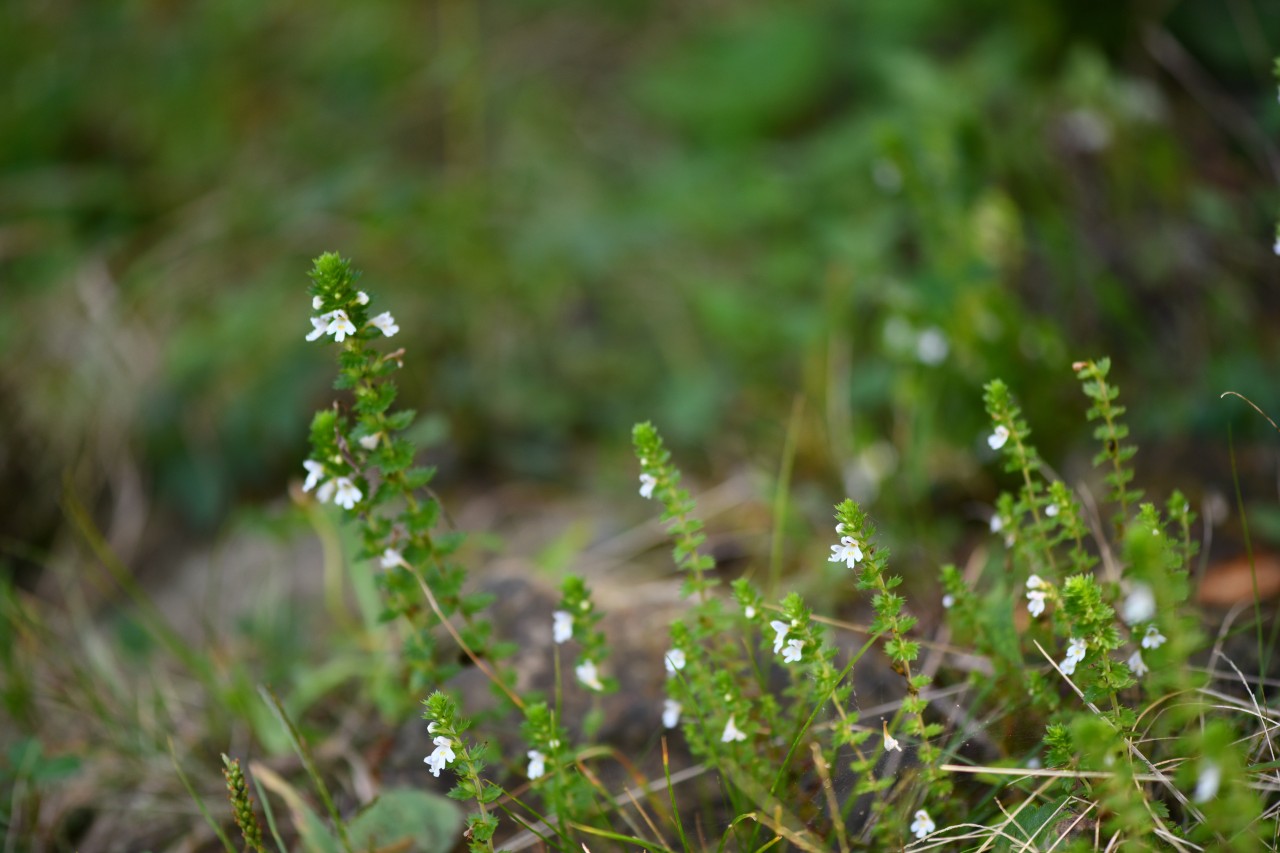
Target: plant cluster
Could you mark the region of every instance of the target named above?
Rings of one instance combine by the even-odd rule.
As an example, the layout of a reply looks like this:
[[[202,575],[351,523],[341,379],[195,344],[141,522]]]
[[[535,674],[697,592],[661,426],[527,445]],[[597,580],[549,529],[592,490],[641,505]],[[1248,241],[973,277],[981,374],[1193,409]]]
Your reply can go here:
[[[324,254],[313,271],[313,339],[331,335],[341,345],[339,385],[352,401],[316,414],[305,489],[349,514],[363,536],[363,556],[378,573],[387,619],[403,624],[402,676],[411,691],[424,692],[429,774],[454,778],[453,797],[474,804],[465,837],[474,852],[498,849],[504,823],[563,851],[616,843],[650,850],[790,846],[804,850],[1015,846],[1019,849],[1256,849],[1274,845],[1275,763],[1270,757],[1275,719],[1258,684],[1241,676],[1233,691],[1188,664],[1203,640],[1186,605],[1194,515],[1176,491],[1160,509],[1134,485],[1132,445],[1107,358],[1074,364],[1100,448],[1094,460],[1108,488],[1101,505],[1061,481],[1039,456],[1019,407],[1003,381],[987,383],[988,443],[1016,485],[997,500],[989,523],[1000,553],[970,573],[948,565],[940,572],[954,652],[969,663],[923,668],[919,627],[869,516],[853,499],[835,505],[829,558],[867,598],[874,616],[859,644],[842,643],[843,624],[817,615],[797,592],[772,602],[747,578],[722,590],[693,499],[655,426],[642,422],[633,431],[641,497],[657,502],[672,539],[687,609],[670,627],[665,698],[654,700],[654,721],[684,740],[693,756],[720,779],[726,818],[717,843],[689,832],[688,808],[664,760],[664,778],[627,801],[604,788],[592,766],[612,752],[594,741],[599,719],[564,720],[562,691],[580,690],[597,697],[618,688],[608,673],[604,619],[582,578],[567,579],[558,607],[545,615],[556,664],[555,696],[517,695],[508,651],[485,616],[486,599],[463,592],[466,570],[451,560],[459,536],[438,530],[442,510],[428,490],[431,471],[414,467],[414,444],[402,437],[414,414],[391,411],[403,349],[382,356],[373,345],[396,331],[389,313],[373,316],[348,262]],[[900,679],[892,713],[878,721],[861,718],[853,678],[869,654],[881,655]],[[473,725],[449,690],[459,649],[490,678],[500,704]],[[519,754],[498,756],[483,727],[507,715],[522,717]],[[227,762],[239,826],[257,826],[242,776]],[[967,697],[961,714],[946,713],[944,697],[958,691]],[[561,672],[562,649],[576,652]]]

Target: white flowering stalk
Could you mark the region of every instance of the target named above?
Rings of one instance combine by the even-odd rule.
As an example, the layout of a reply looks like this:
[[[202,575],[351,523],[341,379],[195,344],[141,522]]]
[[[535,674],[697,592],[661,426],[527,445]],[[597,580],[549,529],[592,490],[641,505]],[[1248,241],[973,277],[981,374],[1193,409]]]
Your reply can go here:
[[[424,703],[423,717],[429,721],[427,731],[433,738],[433,750],[424,760],[433,776],[438,777],[447,767],[454,775],[457,783],[450,795],[460,799],[473,800],[479,810],[467,817],[468,831],[484,850],[493,851],[491,840],[498,824],[496,818],[487,806],[501,790],[480,776],[484,763],[479,753],[468,745],[464,736],[471,723],[458,715],[455,702],[443,692],[435,691]]]
[[[609,656],[609,648],[604,634],[600,627],[603,616],[596,611],[590,591],[580,577],[569,575],[562,584],[562,597],[558,608],[553,614],[553,639],[557,647],[571,640],[575,640],[580,650],[574,668],[575,678],[581,685],[594,692],[601,693],[614,692],[617,688],[616,679],[604,677],[601,673],[600,666]]]

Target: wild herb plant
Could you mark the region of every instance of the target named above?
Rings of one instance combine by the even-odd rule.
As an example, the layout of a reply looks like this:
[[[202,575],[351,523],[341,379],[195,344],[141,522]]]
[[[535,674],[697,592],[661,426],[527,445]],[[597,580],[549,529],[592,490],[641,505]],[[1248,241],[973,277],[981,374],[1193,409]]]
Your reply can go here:
[[[657,824],[639,801],[603,790],[590,764],[609,752],[595,744],[602,696],[618,689],[607,665],[606,621],[581,577],[566,579],[558,606],[546,615],[555,671],[552,700],[515,694],[509,651],[484,613],[488,598],[465,591],[466,569],[453,560],[461,535],[442,528],[443,511],[429,489],[431,470],[414,467],[415,446],[402,436],[414,414],[391,411],[397,392],[389,378],[405,351],[380,354],[372,344],[399,331],[389,312],[369,317],[371,300],[346,261],[324,254],[313,270],[313,333],[342,345],[338,386],[351,398],[315,415],[305,490],[351,514],[361,530],[364,559],[379,566],[386,619],[401,622],[406,691],[427,693],[425,716],[432,745],[425,772],[454,775],[453,797],[474,803],[466,837],[472,851],[493,851],[502,836],[503,814],[556,850],[615,843],[653,850],[702,848],[884,849],[906,845],[1034,849],[1275,847],[1270,726],[1274,716],[1248,692],[1232,696],[1187,663],[1202,641],[1186,605],[1194,514],[1178,492],[1159,510],[1134,487],[1133,448],[1107,359],[1074,364],[1100,448],[1094,463],[1103,470],[1110,525],[1103,524],[1093,498],[1059,480],[1041,459],[1010,389],[998,380],[986,385],[984,400],[994,428],[988,439],[1016,485],[997,499],[989,524],[1004,552],[975,576],[948,565],[942,569],[943,607],[973,674],[963,711],[944,714],[940,689],[920,665],[922,637],[870,517],[853,499],[836,504],[830,560],[847,568],[849,585],[865,594],[873,617],[860,644],[832,642],[829,625],[794,591],[773,604],[746,578],[723,590],[694,501],[655,426],[642,422],[633,431],[642,497],[656,501],[671,534],[688,610],[670,625],[665,698],[653,700],[653,722],[682,736],[693,756],[721,780],[719,841],[688,832],[675,789]],[[853,684],[873,651],[900,677],[891,715],[876,728],[861,721]],[[459,649],[491,679],[500,702],[472,724],[449,691]],[[523,746],[516,755],[497,755],[483,727],[518,715]],[[565,690],[586,691],[594,700],[586,719],[564,720]],[[985,742],[982,764],[962,748],[970,736]],[[1024,740],[1002,738],[991,720],[1013,723]],[[953,683],[962,671],[953,665],[941,671]],[[629,805],[641,810],[643,822],[624,816]]]

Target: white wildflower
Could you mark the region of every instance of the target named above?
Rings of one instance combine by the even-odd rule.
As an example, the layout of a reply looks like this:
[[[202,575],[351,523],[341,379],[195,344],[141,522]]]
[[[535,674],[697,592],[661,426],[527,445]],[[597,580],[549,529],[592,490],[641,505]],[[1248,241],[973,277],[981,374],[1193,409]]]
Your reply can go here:
[[[337,480],[328,480],[320,484],[316,491],[316,499],[321,503],[327,503],[331,501],[337,489]]]
[[[1121,609],[1122,618],[1129,625],[1150,621],[1156,615],[1156,602],[1153,589],[1150,585],[1142,582],[1133,583]]]
[[[723,732],[721,739],[722,743],[737,742],[746,741],[747,735],[736,727],[734,718],[732,715],[728,721]]]
[[[1050,518],[1055,517],[1059,514],[1060,510],[1059,506],[1055,503],[1051,503],[1045,509],[1045,515]]]
[[[553,613],[553,639],[556,644],[562,644],[568,641],[572,637],[573,625],[573,617],[568,611],[558,610]]]
[[[331,312],[330,321],[325,330],[325,334],[333,334],[336,342],[340,343],[349,335],[355,335],[356,329],[344,311],[340,309]]]
[[[358,442],[365,450],[374,450],[378,445],[382,437],[382,433],[378,432],[373,434],[361,437]]]
[[[987,439],[987,443],[992,450],[998,450],[1004,446],[1010,436],[1010,431],[1003,425],[997,425],[992,433]]]
[[[955,603],[955,597],[951,594],[945,594],[942,599],[941,602],[944,609],[951,609]]]
[[[435,748],[431,754],[424,759],[429,766],[433,776],[439,777],[441,770],[449,763],[455,760],[456,756],[452,748],[451,742],[447,737],[437,736],[433,741]]]
[[[319,311],[323,305],[323,299],[318,295],[313,296],[312,303],[313,310]]]
[[[639,478],[641,483],[639,491],[640,496],[646,499],[651,499],[657,482],[655,477],[647,473],[642,473]]]
[[[840,544],[831,546],[832,554],[829,558],[829,562],[844,562],[848,568],[855,568],[857,563],[863,559],[863,553],[855,539],[846,536],[841,538]]]
[[[917,839],[922,839],[931,833],[935,831],[936,827],[926,810],[920,809],[915,812],[914,819],[910,827],[910,831],[914,833]]]
[[[545,766],[546,756],[538,750],[528,750],[527,755],[529,762],[527,772],[528,778],[532,780],[538,779],[544,775],[546,771]]]
[[[753,619],[756,614],[756,610],[753,606],[749,605],[744,608],[744,616],[748,619]]]
[[[992,515],[989,524],[991,533],[999,533],[1003,528],[1003,520],[998,513]]]
[[[936,366],[945,360],[949,351],[949,344],[943,332],[935,326],[931,326],[922,331],[916,339],[916,354],[919,361],[925,365]]]
[[[321,463],[308,459],[303,464],[308,474],[303,486],[303,492],[310,492],[318,483],[325,473],[325,469]]]
[[[668,651],[664,658],[664,664],[669,675],[673,675],[678,671],[683,669],[686,664],[686,656],[682,649],[675,648]]]
[[[1145,664],[1140,651],[1135,651],[1128,659],[1126,663],[1135,677],[1142,677],[1149,671],[1149,667]]]
[[[787,647],[782,654],[784,663],[797,662],[801,660],[803,641],[796,639],[791,639],[787,641]]]
[[[604,686],[600,680],[596,666],[593,661],[587,660],[575,667],[575,673],[579,681],[587,687],[595,691],[604,691]]]
[[[770,621],[770,626],[776,633],[773,646],[773,652],[776,654],[780,653],[784,644],[785,637],[790,628],[790,624],[776,620]]]
[[[340,477],[335,481],[336,489],[334,503],[348,510],[352,509],[358,501],[362,500],[363,494],[348,477]]]
[[[306,337],[307,342],[316,340],[328,332],[331,316],[328,312],[319,316],[310,318],[313,329]]]
[[[380,558],[380,564],[383,569],[389,569],[395,566],[400,565],[403,561],[402,554],[397,550],[391,547],[387,547]]]
[[[1149,649],[1154,649],[1158,648],[1165,643],[1167,639],[1159,630],[1155,624],[1150,624],[1147,628],[1141,642],[1141,647]]]
[[[366,305],[370,303],[370,298],[367,293],[363,291],[358,291],[356,302],[360,305]]]
[[[675,728],[679,723],[682,710],[682,705],[677,701],[669,698],[664,700],[662,719],[665,728]]]
[[[400,329],[390,312],[384,312],[368,320],[369,323],[383,332],[384,336],[389,337],[394,336]]]
[[[1194,799],[1196,803],[1204,803],[1216,796],[1221,782],[1221,769],[1219,765],[1211,760],[1206,759],[1201,762],[1200,772],[1196,784]]]
[[[887,728],[887,723],[882,723],[883,739],[885,751],[897,751],[901,752],[901,747],[898,740],[888,733]]]
[[[1067,675],[1073,674],[1079,662],[1083,660],[1087,651],[1087,644],[1086,640],[1072,637],[1064,660],[1060,665],[1060,670]]]
[[[1045,608],[1048,585],[1037,574],[1033,574],[1026,580],[1028,607],[1028,611],[1032,617],[1039,617],[1043,612]]]

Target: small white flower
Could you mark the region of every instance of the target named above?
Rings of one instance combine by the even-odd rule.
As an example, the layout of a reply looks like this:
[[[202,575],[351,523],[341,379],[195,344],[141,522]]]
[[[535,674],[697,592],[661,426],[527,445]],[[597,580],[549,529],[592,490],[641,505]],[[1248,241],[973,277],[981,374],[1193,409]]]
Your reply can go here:
[[[308,459],[303,464],[308,474],[303,486],[303,492],[310,492],[318,483],[325,473],[325,469],[321,463]]]
[[[639,478],[641,483],[639,491],[640,496],[646,499],[651,499],[657,482],[655,477],[647,473],[642,473]]]
[[[664,664],[669,675],[673,675],[678,671],[683,669],[686,664],[686,657],[683,650],[676,648],[668,651],[664,658]]]
[[[1026,580],[1028,608],[1029,614],[1033,617],[1039,617],[1043,612],[1045,608],[1048,585],[1037,574],[1033,574]]]
[[[784,644],[785,637],[790,628],[789,624],[776,620],[770,621],[770,626],[776,633],[773,646],[773,653],[779,654]]]
[[[1156,649],[1165,643],[1167,638],[1158,630],[1155,624],[1150,624],[1147,628],[1141,643],[1141,647],[1149,649]]]
[[[343,310],[339,309],[332,312],[330,321],[325,331],[326,334],[333,334],[337,342],[341,343],[347,335],[354,335],[357,330]]]
[[[1059,506],[1055,503],[1048,505],[1045,509],[1045,515],[1050,518],[1055,517],[1059,514],[1060,510]]]
[[[886,752],[895,750],[901,752],[901,747],[899,741],[888,733],[887,728],[887,723],[882,723],[884,748]]]
[[[998,513],[992,515],[989,524],[991,533],[999,533],[1003,528],[1003,521]]]
[[[553,639],[556,644],[562,644],[568,641],[572,637],[573,623],[572,615],[568,611],[558,610],[553,613]]]
[[[1204,803],[1216,796],[1221,782],[1221,768],[1216,762],[1206,759],[1202,761],[1194,795],[1195,802]]]
[[[1150,621],[1156,614],[1156,601],[1152,587],[1145,583],[1134,582],[1121,608],[1121,615],[1126,624],[1133,625],[1142,622]]]
[[[951,609],[955,603],[955,597],[951,594],[945,594],[943,597],[941,602],[944,609]]]
[[[382,331],[385,337],[389,337],[394,336],[399,330],[399,328],[390,312],[384,312],[370,319],[369,323]]]
[[[756,614],[756,610],[753,606],[749,605],[744,608],[744,614],[747,619],[753,619]]]
[[[579,681],[589,688],[595,691],[603,691],[604,687],[599,678],[596,666],[593,661],[587,660],[575,667],[575,673]]]
[[[337,480],[328,480],[320,484],[316,491],[316,499],[321,503],[327,503],[332,499],[337,488]]]
[[[380,563],[383,569],[389,569],[402,563],[403,559],[401,553],[397,550],[389,547],[384,550],[384,552],[380,559]]]
[[[451,742],[447,737],[437,736],[434,740],[435,748],[431,754],[424,759],[429,766],[433,776],[439,777],[441,770],[449,763],[455,760],[456,756],[451,746]]]
[[[1075,638],[1071,638],[1069,646],[1064,660],[1060,666],[1061,671],[1067,675],[1073,674],[1079,662],[1083,660],[1087,651],[1087,642],[1083,639]]]
[[[730,716],[721,738],[722,743],[727,743],[736,741],[740,742],[746,740],[747,735],[736,727],[734,717]]]
[[[842,535],[845,529],[845,525],[842,521],[835,526],[835,531],[838,535]]]
[[[1273,248],[1274,253],[1278,256],[1280,256],[1280,236],[1277,236]]]
[[[998,450],[1004,446],[1010,436],[1010,431],[1003,425],[997,425],[992,433],[987,439],[987,443],[992,450]]]
[[[943,332],[935,326],[931,326],[922,331],[916,339],[916,356],[921,363],[931,366],[936,366],[945,360],[949,351],[949,344]]]
[[[363,306],[369,304],[370,299],[367,293],[363,291],[359,291],[356,299],[357,303]]]
[[[864,555],[855,539],[846,536],[841,538],[840,544],[831,546],[832,554],[829,558],[829,562],[844,562],[848,568],[855,568],[857,563],[862,560]]]
[[[328,313],[320,316],[310,318],[313,329],[306,337],[306,341],[313,341],[318,339],[328,331],[330,316]]]
[[[361,437],[358,442],[365,450],[374,450],[378,445],[383,434],[379,432],[374,434]]]
[[[910,831],[914,833],[917,839],[922,839],[931,833],[935,831],[936,827],[933,821],[925,810],[921,809],[915,812],[914,819],[910,827]]]
[[[434,734],[437,730],[437,723],[434,721],[430,721],[428,727],[428,734]]]
[[[665,728],[675,728],[679,723],[682,710],[682,704],[672,699],[665,699],[663,707],[662,720]]]
[[[546,771],[545,766],[546,756],[538,750],[528,750],[527,755],[529,762],[527,772],[528,778],[532,780],[538,779],[544,775]]]
[[[1135,677],[1142,677],[1149,671],[1149,667],[1145,663],[1141,655],[1140,651],[1136,651],[1127,659],[1127,664]]]
[[[787,663],[800,661],[802,653],[803,641],[796,639],[791,639],[787,641],[787,647],[782,653],[784,662]]]
[[[323,299],[317,295],[313,296],[312,303],[313,310],[319,311],[323,304]]]
[[[334,503],[348,510],[352,509],[356,503],[362,499],[362,493],[348,477],[340,477],[335,481],[336,487],[336,493],[334,497]]]

